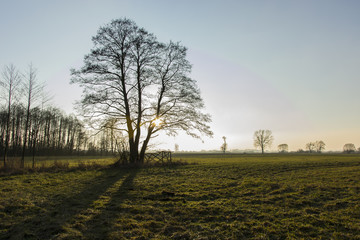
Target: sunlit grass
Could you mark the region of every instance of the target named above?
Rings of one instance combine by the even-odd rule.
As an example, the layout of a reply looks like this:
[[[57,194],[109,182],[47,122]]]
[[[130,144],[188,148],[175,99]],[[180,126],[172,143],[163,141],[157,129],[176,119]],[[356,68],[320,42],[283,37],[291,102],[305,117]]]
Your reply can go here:
[[[109,168],[71,171],[4,176],[0,178],[0,238],[27,239],[183,239],[350,239],[360,239],[360,157],[356,155],[224,155],[176,155],[175,159],[182,159],[195,164],[166,167],[126,168]]]
[[[91,164],[95,163],[99,165],[108,165],[112,164],[116,161],[116,157],[112,156],[37,156],[35,159],[35,168],[45,168],[53,166],[54,164],[63,165],[69,167],[75,167],[81,164]],[[20,163],[21,157],[9,157],[7,161],[7,165],[11,168],[16,168],[16,169],[20,168]],[[25,169],[31,169],[33,165],[32,157],[25,157]],[[3,161],[0,162],[0,168],[4,167],[3,166]]]

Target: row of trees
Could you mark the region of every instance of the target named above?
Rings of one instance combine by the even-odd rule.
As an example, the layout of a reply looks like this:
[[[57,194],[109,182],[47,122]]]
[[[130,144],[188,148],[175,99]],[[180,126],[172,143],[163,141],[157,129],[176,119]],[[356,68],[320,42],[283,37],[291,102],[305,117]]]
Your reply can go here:
[[[104,122],[96,132],[86,129],[83,122],[73,115],[67,115],[58,108],[52,107],[48,104],[48,98],[44,92],[44,84],[37,81],[36,74],[36,70],[30,65],[27,73],[23,73],[19,72],[14,65],[4,66],[0,80],[0,95],[1,99],[0,110],[0,155],[2,158],[3,164],[6,168],[10,156],[20,158],[21,167],[24,167],[24,160],[25,156],[32,156],[34,166],[35,164],[35,155],[60,155],[83,154],[113,154],[127,147],[120,132],[112,128],[111,121]]]
[[[325,150],[326,145],[322,140],[318,140],[320,141],[310,142],[305,145],[305,151],[301,149],[300,149],[296,152],[305,152],[312,153],[317,152],[315,153],[320,153],[324,150]],[[360,152],[360,146],[357,150],[353,143],[348,143],[343,146],[343,152],[346,153],[355,153],[356,151]],[[282,153],[288,152],[288,144],[279,144],[278,147],[278,151]],[[269,146],[271,145],[267,145],[265,146]]]
[[[16,148],[17,152],[21,147],[21,165],[24,166],[24,158],[27,144],[29,146],[28,139],[32,109],[34,105],[42,96],[44,101],[43,88],[44,85],[38,82],[36,78],[36,70],[30,65],[29,69],[26,73],[22,73],[17,70],[14,65],[4,66],[0,80],[0,87],[1,92],[0,96],[2,100],[1,104],[3,109],[1,112],[1,144],[0,149],[3,156],[3,162],[5,167],[9,150]],[[19,107],[19,103],[23,103],[24,107]],[[19,113],[23,117],[18,117]],[[35,124],[33,121],[33,127]],[[19,137],[21,134],[22,138]]]
[[[35,149],[40,154],[57,154],[72,153],[75,149],[79,150],[85,138],[85,134],[83,125],[75,116],[68,116],[63,113],[59,109],[51,107],[44,109],[38,107],[32,108],[28,113],[25,105],[11,105],[9,123],[8,125],[8,115],[9,111],[4,109],[0,110],[0,152],[3,157],[5,153],[14,156],[25,154],[28,155],[30,151],[35,155]]]
[[[265,149],[271,147],[271,146],[273,142],[274,138],[272,134],[272,131],[268,130],[256,130],[253,137],[255,147],[260,149],[263,155],[265,150]],[[303,149],[299,149],[297,152],[301,153],[306,152],[311,153],[320,153],[324,150],[325,150],[326,145],[323,140],[319,140],[314,142],[310,142],[305,145],[305,151]],[[357,151],[360,152],[360,146],[357,150],[353,143],[348,143],[343,146],[343,152],[346,153],[353,153]],[[288,144],[284,143],[277,146],[278,152],[283,153],[284,153],[288,152],[289,148]],[[220,148],[224,154],[227,149],[227,145],[226,138],[224,135],[223,139],[224,143],[222,144]]]
[[[264,152],[265,148],[269,147],[272,145],[274,138],[271,131],[269,130],[256,130],[254,134],[254,146],[261,149],[262,155]],[[306,148],[309,153],[317,152],[320,153],[324,150],[326,145],[325,144],[322,140],[318,140],[320,141],[310,142],[306,144]],[[288,152],[288,144],[283,143],[278,145],[278,151],[282,153],[287,152]]]
[[[259,130],[254,132],[254,146],[261,149],[263,155],[264,149],[271,146],[273,142],[274,138],[271,131],[269,130]],[[320,153],[324,150],[326,145],[322,140],[317,140],[319,141],[311,142],[307,143],[305,147],[308,153],[313,153],[315,152]],[[283,143],[278,145],[278,151],[282,153],[288,152],[288,144]]]
[[[305,145],[306,152],[305,150],[299,149],[298,152],[302,152],[315,153],[313,152],[321,153],[325,148],[326,144],[321,140],[314,142],[310,142]],[[288,144],[281,144],[279,145],[278,146],[278,150],[281,154],[282,153],[288,152]]]

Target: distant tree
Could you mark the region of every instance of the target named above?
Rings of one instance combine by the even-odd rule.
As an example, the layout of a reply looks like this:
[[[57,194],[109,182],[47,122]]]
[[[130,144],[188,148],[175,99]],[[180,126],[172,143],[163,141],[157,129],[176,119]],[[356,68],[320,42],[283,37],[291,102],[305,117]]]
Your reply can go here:
[[[175,147],[175,152],[178,152],[179,150],[179,146],[176,142]]]
[[[226,141],[226,137],[225,136],[221,137],[223,138],[223,144],[221,146],[221,150],[225,155],[228,146]]]
[[[354,153],[356,150],[356,148],[354,144],[352,143],[348,143],[344,145],[343,148],[343,152],[346,153]]]
[[[172,135],[176,135],[178,131],[185,131],[188,135],[198,138],[202,135],[212,136],[212,132],[207,124],[211,121],[210,116],[202,112],[204,104],[195,80],[190,79],[191,65],[186,58],[187,49],[178,43],[170,42],[166,44],[159,42],[154,35],[139,27],[132,21],[128,19],[118,19],[100,28],[96,35],[92,39],[94,47],[84,58],[84,66],[78,70],[71,70],[72,78],[71,82],[79,84],[83,89],[83,98],[79,104],[86,118],[94,123],[102,122],[103,118],[117,118],[117,128],[127,133],[130,152],[130,163],[142,163],[150,141],[160,130]]]
[[[11,111],[13,103],[20,90],[22,78],[20,73],[16,68],[14,65],[9,65],[4,67],[0,81],[1,92],[1,96],[6,104],[7,109],[6,124],[5,139],[4,150],[3,161],[4,167],[6,167],[7,155],[9,147],[10,135],[10,127],[11,115],[12,115]]]
[[[269,130],[256,130],[254,134],[254,145],[256,148],[260,148],[262,152],[263,155],[264,153],[264,151],[266,148],[271,146],[274,139],[273,135],[272,137],[272,132]]]
[[[305,149],[310,153],[314,152],[316,150],[315,143],[314,142],[310,142],[306,144]]]
[[[282,144],[278,145],[278,151],[282,153],[288,152],[288,144]]]
[[[326,145],[325,144],[322,140],[318,141],[317,141],[313,144],[316,146],[314,146],[316,151],[319,153],[320,153],[324,150]]]
[[[300,149],[297,150],[297,153],[304,153],[304,150],[300,148]]]

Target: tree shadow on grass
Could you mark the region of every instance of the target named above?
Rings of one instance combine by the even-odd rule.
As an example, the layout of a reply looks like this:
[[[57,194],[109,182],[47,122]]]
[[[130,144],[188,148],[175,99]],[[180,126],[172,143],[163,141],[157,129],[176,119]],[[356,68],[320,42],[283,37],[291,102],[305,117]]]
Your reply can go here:
[[[80,225],[74,226],[82,233],[81,235],[86,239],[111,239],[115,237],[108,235],[112,232],[121,232],[121,229],[118,228],[115,223],[120,214],[124,214],[128,209],[121,204],[127,205],[128,204],[132,205],[138,196],[136,194],[136,190],[134,184],[134,180],[137,174],[138,169],[133,169],[121,183],[115,184],[113,186],[108,192],[107,199],[103,203],[98,206],[92,206],[98,209],[94,212],[88,220]],[[78,223],[82,220],[78,221],[81,216],[73,221]],[[116,237],[118,238],[121,237],[122,233],[121,235]]]
[[[89,221],[102,207],[109,200],[108,198],[112,191],[116,190],[120,186],[119,191],[123,193],[120,197],[124,197],[137,173],[138,169],[103,169],[101,174],[93,179],[89,183],[80,193],[70,196],[62,196],[60,191],[59,195],[55,194],[52,198],[47,200],[36,212],[29,213],[30,217],[24,216],[23,220],[17,223],[4,235],[0,234],[0,239],[60,239],[83,238],[82,233],[84,229],[82,227],[83,222]]]
[[[176,196],[174,192],[166,191],[165,185],[156,190],[147,188],[149,184],[154,184],[152,176],[156,175],[160,173],[164,178],[168,179],[169,175],[169,170],[173,171],[179,167],[175,166],[144,169],[138,179],[142,181],[136,184],[135,180],[138,169],[135,169],[129,173],[122,183],[111,189],[108,200],[89,220],[82,225],[78,227],[84,239],[143,239],[156,238],[158,234],[162,234],[164,227],[164,213],[155,206],[160,203],[168,203],[170,209],[179,202],[183,202],[183,198]],[[146,180],[142,177],[151,175],[151,181]],[[171,230],[168,229],[164,231],[172,231],[177,228],[170,225]]]

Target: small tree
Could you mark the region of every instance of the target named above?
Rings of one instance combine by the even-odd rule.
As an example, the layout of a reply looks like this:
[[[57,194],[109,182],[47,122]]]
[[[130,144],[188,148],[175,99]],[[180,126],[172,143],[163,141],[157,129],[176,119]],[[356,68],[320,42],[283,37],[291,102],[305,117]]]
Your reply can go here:
[[[226,137],[224,136],[222,137],[224,142],[223,143],[221,146],[221,150],[225,155],[228,146],[226,141]]]
[[[256,130],[254,134],[254,145],[256,148],[260,148],[262,152],[263,155],[264,153],[265,148],[269,147],[271,146],[274,139],[273,135],[272,137],[272,132],[269,130]]]
[[[282,153],[288,152],[288,144],[281,144],[279,145],[278,146],[278,150],[281,154]]]
[[[346,153],[354,153],[356,150],[356,148],[354,144],[352,143],[348,143],[344,145],[343,148],[343,152]]]
[[[315,147],[315,143],[314,142],[310,142],[306,144],[305,149],[310,153],[314,152],[316,148]]]
[[[175,147],[175,152],[178,152],[179,150],[179,146],[176,142]]]
[[[324,150],[326,145],[325,144],[321,139],[320,141],[316,141],[314,145],[315,145],[315,150],[319,153],[323,152],[321,151]]]

